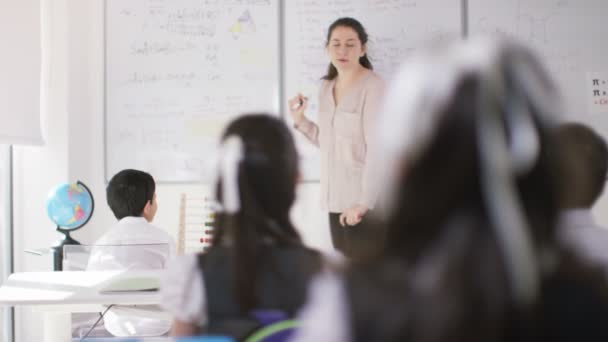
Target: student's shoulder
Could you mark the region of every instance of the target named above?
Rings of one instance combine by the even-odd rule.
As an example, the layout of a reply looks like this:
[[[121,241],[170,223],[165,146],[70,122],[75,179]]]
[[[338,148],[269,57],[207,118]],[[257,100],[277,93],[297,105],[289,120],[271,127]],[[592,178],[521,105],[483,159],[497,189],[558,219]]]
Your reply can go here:
[[[116,239],[121,237],[124,234],[118,225],[115,225],[111,227],[96,240],[94,244],[97,245],[101,245],[110,244],[114,243]]]
[[[152,230],[165,232],[165,230],[159,227],[152,223],[148,222],[146,222],[145,225],[146,225],[146,229],[150,229]]]
[[[147,223],[147,229],[154,232],[155,234],[156,235],[164,237],[172,240],[171,236],[166,230],[159,227],[151,223]]]

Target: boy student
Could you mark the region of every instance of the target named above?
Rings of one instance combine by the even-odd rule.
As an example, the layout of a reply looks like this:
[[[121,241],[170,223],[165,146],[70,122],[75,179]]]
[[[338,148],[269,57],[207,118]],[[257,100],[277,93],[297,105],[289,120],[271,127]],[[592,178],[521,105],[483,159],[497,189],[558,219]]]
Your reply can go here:
[[[151,224],[157,210],[154,179],[150,174],[138,170],[126,169],[113,176],[107,187],[107,202],[115,216],[119,221],[96,242],[91,252],[87,270],[139,270],[164,269],[168,259],[175,254],[175,245],[173,240],[167,232]],[[160,309],[156,306],[118,307],[114,306],[105,314],[104,319],[105,328],[115,336],[157,336],[166,334],[170,327],[170,320],[158,319],[158,313]]]

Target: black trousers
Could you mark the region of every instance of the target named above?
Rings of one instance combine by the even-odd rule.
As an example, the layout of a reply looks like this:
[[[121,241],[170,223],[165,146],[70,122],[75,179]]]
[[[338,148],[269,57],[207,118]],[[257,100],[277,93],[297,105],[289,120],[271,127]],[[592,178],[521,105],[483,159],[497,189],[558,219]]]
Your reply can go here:
[[[333,247],[341,252],[346,256],[352,259],[363,257],[381,248],[384,241],[384,231],[379,224],[370,219],[371,213],[368,212],[363,218],[361,222],[354,226],[341,226],[339,221],[340,213],[329,213],[329,220],[330,230]]]

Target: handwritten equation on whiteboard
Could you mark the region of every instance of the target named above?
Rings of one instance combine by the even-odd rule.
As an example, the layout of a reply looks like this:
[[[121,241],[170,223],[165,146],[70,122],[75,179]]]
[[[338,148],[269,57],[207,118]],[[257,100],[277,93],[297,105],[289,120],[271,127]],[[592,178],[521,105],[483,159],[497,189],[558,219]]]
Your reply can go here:
[[[587,72],[587,92],[588,96],[587,101],[589,114],[608,114],[608,72]]]
[[[106,0],[106,178],[122,169],[136,168],[148,171],[160,182],[192,182],[210,179],[217,141],[227,122],[245,112],[263,111],[276,114],[278,107],[278,9],[277,0]]]
[[[591,106],[589,91],[590,88],[588,70],[606,70],[606,61],[608,57],[608,47],[597,43],[605,40],[606,24],[606,0],[588,0],[584,1],[568,0],[537,0],[533,1],[519,0],[469,0],[470,35],[485,34],[504,36],[518,40],[531,48],[540,58],[544,66],[558,85],[565,101],[564,112],[568,119],[588,121],[593,124],[608,128],[608,122],[602,123],[597,121],[599,117],[589,116],[599,108]],[[608,129],[603,133],[608,134]]]

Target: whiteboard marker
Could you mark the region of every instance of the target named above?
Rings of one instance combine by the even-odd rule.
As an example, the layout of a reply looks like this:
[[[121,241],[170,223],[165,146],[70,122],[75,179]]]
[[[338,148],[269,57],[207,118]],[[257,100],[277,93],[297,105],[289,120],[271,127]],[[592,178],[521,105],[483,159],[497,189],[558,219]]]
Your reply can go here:
[[[296,110],[302,106],[304,102],[303,103],[303,99],[300,98],[298,103],[292,106],[291,108],[292,110]]]

